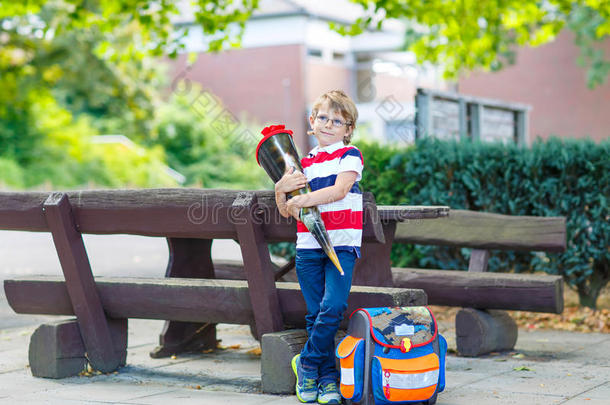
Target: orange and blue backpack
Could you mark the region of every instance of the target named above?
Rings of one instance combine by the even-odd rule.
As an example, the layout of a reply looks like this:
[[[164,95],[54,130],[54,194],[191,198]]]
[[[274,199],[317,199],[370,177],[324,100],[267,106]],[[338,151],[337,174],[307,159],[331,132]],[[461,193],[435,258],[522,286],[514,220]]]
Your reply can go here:
[[[437,394],[445,389],[445,360],[447,348],[446,340],[439,334],[435,318],[427,307],[384,307],[359,309],[351,313],[347,336],[337,346],[336,354],[341,363],[341,375],[340,390],[343,397],[353,403],[370,404],[405,404],[421,402],[431,405],[436,402]]]

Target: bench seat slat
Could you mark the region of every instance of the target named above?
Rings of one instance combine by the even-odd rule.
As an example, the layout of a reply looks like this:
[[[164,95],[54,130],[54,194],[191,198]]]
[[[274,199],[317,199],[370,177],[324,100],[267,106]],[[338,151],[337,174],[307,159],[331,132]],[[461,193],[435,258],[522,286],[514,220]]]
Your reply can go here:
[[[246,281],[234,280],[172,278],[126,278],[96,277],[96,284],[104,310],[110,318],[133,318],[171,320],[175,321],[244,324],[252,324],[254,319]],[[27,314],[58,315],[74,315],[63,277],[57,276],[37,276],[5,280],[4,286],[8,303],[16,313]],[[347,314],[360,307],[388,306],[427,305],[426,295],[422,290],[353,286],[349,297]],[[304,328],[305,304],[298,283],[278,282],[277,286],[283,318],[286,325]]]
[[[476,273],[463,271],[402,268],[392,268],[394,287],[415,288],[423,289],[427,293],[429,305],[459,306],[476,308],[533,311],[538,312],[559,313],[563,312],[563,283],[562,276],[522,274],[494,273]]]

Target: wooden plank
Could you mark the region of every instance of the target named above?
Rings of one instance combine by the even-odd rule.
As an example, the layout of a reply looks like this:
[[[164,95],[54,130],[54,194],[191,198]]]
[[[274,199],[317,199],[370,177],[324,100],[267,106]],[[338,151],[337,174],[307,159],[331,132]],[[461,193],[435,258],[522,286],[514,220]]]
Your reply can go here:
[[[385,244],[384,231],[375,198],[373,194],[369,192],[365,192],[363,195],[363,226],[362,241],[369,243],[378,243]]]
[[[266,333],[281,331],[283,327],[282,313],[279,306],[279,300],[275,284],[275,279],[268,247],[263,234],[260,218],[255,213],[257,198],[255,194],[243,192],[233,202],[231,213],[239,239],[252,307],[256,309],[254,313],[256,333],[259,339]]]
[[[468,271],[471,272],[486,272],[488,266],[489,252],[488,250],[474,249],[471,252]]]
[[[491,273],[475,273],[453,270],[431,270],[403,268],[392,268],[394,287],[403,288],[421,288],[427,293],[429,304],[492,309],[521,310],[538,312],[561,313],[563,309],[563,282],[561,276],[521,274]]]
[[[50,194],[47,192],[12,192],[0,191],[0,229],[7,230],[40,231],[49,231],[42,206]]]
[[[378,206],[377,208],[380,220],[384,222],[391,221],[404,221],[412,219],[425,219],[440,218],[449,216],[450,208],[447,206],[411,206],[389,205],[385,205],[383,206]]]
[[[99,298],[82,238],[72,215],[70,201],[64,193],[52,193],[43,204],[48,225],[51,230],[54,241],[66,282],[66,286],[70,297],[71,305],[78,320],[81,334],[91,363],[94,368],[103,372],[115,371],[120,365],[120,355],[115,352],[110,329]]]
[[[394,242],[462,247],[468,247],[480,249],[493,249],[539,251],[562,252],[566,247],[566,217],[511,216],[463,210],[451,210],[451,215],[441,220],[429,220],[416,223],[398,223]]]
[[[220,279],[237,280],[246,280],[246,276],[244,271],[243,262],[242,260],[219,260],[214,262],[214,269],[216,276],[216,278]]]
[[[363,242],[361,248],[361,257],[356,260],[352,280],[352,285],[361,285],[389,287],[393,286],[391,267],[390,254],[396,228],[396,222],[387,222],[383,225],[385,244]]]
[[[243,261],[239,260],[218,260],[214,262],[214,269],[217,279],[242,280],[246,280],[246,276],[244,270]],[[296,271],[292,272],[295,268],[295,258],[293,258],[285,265],[281,267],[273,263],[273,268],[275,281],[297,281]]]
[[[238,324],[253,324],[254,317],[246,281],[231,280],[169,278],[124,278],[96,277],[95,281],[104,310],[111,318],[132,318]],[[22,314],[73,315],[73,310],[63,277],[53,276],[36,276],[4,280],[4,287],[8,303],[15,312]],[[353,286],[348,301],[347,317],[354,310],[361,307],[427,305],[426,295],[422,290]],[[297,327],[305,327],[306,306],[298,283],[278,282],[276,285],[282,313],[285,324]]]
[[[91,190],[66,192],[72,203],[73,212],[81,233],[100,234],[129,234],[183,238],[236,239],[237,233],[230,215],[231,206],[240,190],[169,188],[164,189],[112,190]],[[42,208],[43,204],[49,193],[43,192],[0,192],[0,229],[7,230],[36,231],[40,232],[49,231]],[[296,241],[296,219],[282,217],[277,209],[273,191],[253,191],[258,199],[257,209],[263,221],[263,232],[267,242]],[[383,243],[379,238],[383,233],[375,218],[374,196],[368,192],[363,194],[364,223],[363,228],[363,240]]]

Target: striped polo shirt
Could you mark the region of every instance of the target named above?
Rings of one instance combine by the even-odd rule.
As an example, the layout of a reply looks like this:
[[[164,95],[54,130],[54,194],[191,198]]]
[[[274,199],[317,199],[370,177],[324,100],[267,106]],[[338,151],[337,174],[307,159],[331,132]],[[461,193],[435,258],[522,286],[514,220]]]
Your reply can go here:
[[[362,178],[363,158],[359,149],[352,145],[345,146],[342,141],[338,142],[324,147],[317,146],[311,150],[307,156],[301,159],[301,163],[311,189],[313,191],[334,185],[338,174],[345,171],[355,171],[358,175],[352,188],[342,200],[318,205],[321,216],[332,243],[336,251],[343,250],[354,251],[359,258],[362,237],[363,217],[363,207],[362,192],[359,186],[359,182]],[[297,221],[297,249],[323,249],[301,221]]]

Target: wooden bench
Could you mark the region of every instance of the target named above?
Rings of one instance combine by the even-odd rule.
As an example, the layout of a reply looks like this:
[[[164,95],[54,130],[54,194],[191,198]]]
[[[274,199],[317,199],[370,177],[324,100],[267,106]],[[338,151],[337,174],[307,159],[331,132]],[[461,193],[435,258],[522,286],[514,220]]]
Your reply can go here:
[[[552,313],[561,313],[563,309],[563,281],[561,276],[486,272],[490,249],[528,251],[563,252],[566,246],[566,222],[564,217],[511,216],[452,209],[451,215],[441,207],[393,206],[377,206],[377,214],[382,225],[385,244],[363,244],[363,251],[374,248],[375,254],[364,255],[360,261],[361,271],[355,271],[353,284],[423,289],[427,295],[429,304],[464,307],[456,316],[456,341],[459,354],[467,356],[477,356],[494,351],[509,350],[514,347],[518,336],[517,323],[503,310],[517,310]],[[389,266],[389,255],[393,243],[404,243],[472,248],[468,271],[398,268]],[[424,219],[446,217],[438,221],[428,221]]]
[[[512,349],[516,342],[518,333],[516,324],[504,310],[516,310],[553,313],[561,313],[563,309],[563,281],[561,276],[486,272],[490,249],[525,251],[561,252],[565,250],[566,240],[565,217],[543,217],[511,216],[452,209],[450,216],[440,221],[422,221],[428,217],[435,218],[442,215],[438,207],[391,206],[377,206],[377,212],[386,242],[382,244],[363,245],[363,249],[374,247],[376,253],[361,258],[362,272],[355,271],[353,285],[372,285],[422,289],[426,292],[429,304],[462,307],[456,318],[457,347],[460,354],[467,356],[476,356],[495,351]],[[387,262],[392,243],[404,243],[472,248],[468,271],[419,269],[390,267]],[[240,277],[241,263],[224,263],[233,268],[236,277]],[[375,258],[383,258],[381,262],[375,263]],[[287,273],[294,279],[294,274]]]
[[[168,319],[161,336],[161,345],[152,355],[165,355],[175,350],[216,348],[215,323],[250,324],[259,338],[265,334],[303,326],[305,306],[297,284],[276,282],[280,269],[275,274],[267,246],[269,242],[296,240],[296,221],[279,216],[272,192],[186,189],[158,189],[153,190],[101,190],[47,193],[37,192],[0,192],[0,229],[52,233],[64,277],[25,277],[4,281],[7,302],[18,313],[64,315],[76,315],[76,320],[42,325],[33,335],[30,344],[30,366],[35,376],[60,378],[78,373],[88,361],[95,370],[109,372],[126,363],[127,318]],[[165,278],[94,278],[82,238],[82,233],[99,234],[131,234],[168,238],[169,260]],[[353,287],[348,304],[348,311],[365,306],[426,305],[426,296],[422,290],[368,287]],[[245,280],[215,280],[215,267],[211,257],[212,239],[235,239],[241,247]],[[379,220],[374,198],[369,192],[364,194],[363,254],[380,254],[385,252],[384,226]],[[376,268],[363,261],[358,270],[359,274],[375,273]],[[386,256],[377,258],[389,268],[389,250]],[[400,219],[400,210],[387,216]]]
[[[524,251],[563,252],[566,247],[566,221],[564,217],[511,216],[452,209],[450,217],[442,221],[406,222],[398,223],[394,241],[400,243],[462,247],[472,248],[468,271],[437,270],[402,268],[392,268],[393,287],[420,288],[426,291],[429,304],[464,307],[456,316],[456,341],[459,354],[470,356],[475,356],[495,351],[513,349],[517,338],[517,326],[507,313],[499,310],[518,310],[553,313],[561,313],[563,309],[563,282],[561,276],[528,274],[486,273],[490,249]],[[380,207],[379,214],[383,218],[383,210],[393,207]]]

